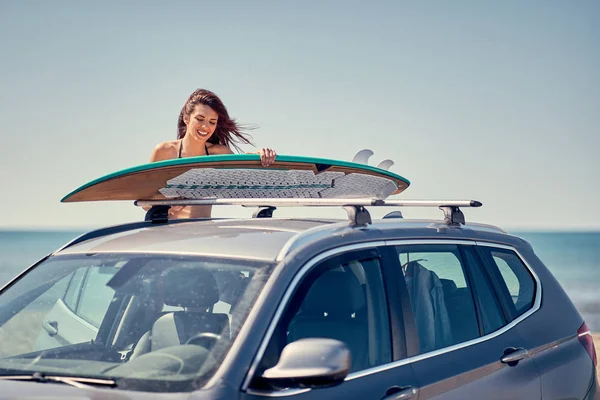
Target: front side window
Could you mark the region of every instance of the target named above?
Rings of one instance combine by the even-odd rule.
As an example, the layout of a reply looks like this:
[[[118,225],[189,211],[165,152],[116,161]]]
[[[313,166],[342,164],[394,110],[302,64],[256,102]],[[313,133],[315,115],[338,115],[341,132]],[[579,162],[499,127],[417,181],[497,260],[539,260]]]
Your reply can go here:
[[[275,365],[285,345],[303,338],[332,338],[343,342],[350,348],[352,363],[350,372],[356,372],[392,361],[389,318],[380,260],[368,252],[335,257],[320,264],[306,276],[295,292],[275,330],[258,371],[262,371]]]
[[[457,245],[424,245],[404,245],[396,247],[405,282],[415,319],[419,343],[419,352],[424,353],[476,338],[479,334],[479,327],[473,299],[472,289],[466,271],[466,266]]]
[[[64,304],[72,310],[76,310],[80,295],[81,291],[81,287],[86,273],[87,268],[79,268],[69,276],[67,289],[65,294],[63,298]]]
[[[87,254],[56,256],[44,261],[0,294],[0,368],[13,374],[31,374],[36,373],[116,379],[117,385],[131,389],[162,391],[195,389],[211,376],[227,352],[268,277],[273,264],[255,261],[219,259],[195,256],[127,254]]]
[[[115,267],[92,267],[88,269],[86,279],[81,292],[81,296],[77,308],[77,314],[96,327],[99,327],[106,313],[115,293],[114,289],[107,285],[108,281],[114,276],[118,269]]]

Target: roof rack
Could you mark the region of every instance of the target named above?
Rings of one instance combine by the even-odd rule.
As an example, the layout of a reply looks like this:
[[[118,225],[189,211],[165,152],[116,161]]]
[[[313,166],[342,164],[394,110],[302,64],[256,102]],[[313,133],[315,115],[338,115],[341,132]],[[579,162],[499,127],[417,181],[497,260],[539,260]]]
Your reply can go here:
[[[335,198],[331,199],[311,198],[212,198],[209,199],[177,199],[155,200],[138,200],[133,203],[138,206],[151,206],[144,219],[157,223],[168,222],[167,214],[169,206],[210,205],[238,205],[248,207],[258,207],[257,211],[252,216],[256,218],[267,218],[272,217],[273,212],[278,207],[291,207],[306,206],[310,207],[341,206],[347,211],[349,219],[353,225],[362,226],[372,223],[371,217],[365,207],[369,206],[386,207],[439,207],[444,213],[444,221],[450,225],[464,225],[466,221],[460,207],[481,207],[482,203],[475,200],[387,200],[368,198]]]

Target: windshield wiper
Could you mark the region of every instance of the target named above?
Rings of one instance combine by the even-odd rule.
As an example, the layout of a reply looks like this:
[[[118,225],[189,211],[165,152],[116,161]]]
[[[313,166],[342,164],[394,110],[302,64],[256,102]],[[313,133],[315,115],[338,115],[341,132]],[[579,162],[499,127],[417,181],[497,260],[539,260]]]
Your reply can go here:
[[[41,382],[41,383],[52,382],[62,383],[80,388],[90,388],[94,386],[105,386],[116,387],[117,385],[115,380],[72,376],[60,376],[48,375],[38,372],[36,372],[31,375],[8,375],[0,376],[0,380],[17,380]]]

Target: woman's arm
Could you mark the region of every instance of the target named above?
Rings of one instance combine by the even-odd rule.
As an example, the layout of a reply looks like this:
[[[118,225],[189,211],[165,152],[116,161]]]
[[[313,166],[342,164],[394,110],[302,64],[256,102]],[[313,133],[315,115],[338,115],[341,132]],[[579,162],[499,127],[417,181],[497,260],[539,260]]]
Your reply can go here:
[[[211,155],[232,154],[233,154],[233,152],[229,147],[219,144],[213,144],[213,145],[209,147],[209,154]]]
[[[154,148],[150,158],[150,162],[162,161],[174,158],[173,157],[173,151],[175,151],[172,142],[164,142],[156,145]],[[184,206],[178,206],[176,207],[171,207],[170,212],[175,211],[180,211]],[[152,207],[149,206],[144,206],[142,207],[146,212]]]
[[[150,162],[161,161],[174,158],[173,155],[174,147],[172,143],[168,142],[163,142],[155,146],[152,153],[150,158]]]
[[[275,150],[268,148],[264,148],[257,152],[249,152],[245,154],[260,154],[262,165],[266,167],[274,162],[276,158],[276,154]],[[233,154],[232,150],[225,146],[219,144],[215,144],[210,147],[210,155],[225,154]]]

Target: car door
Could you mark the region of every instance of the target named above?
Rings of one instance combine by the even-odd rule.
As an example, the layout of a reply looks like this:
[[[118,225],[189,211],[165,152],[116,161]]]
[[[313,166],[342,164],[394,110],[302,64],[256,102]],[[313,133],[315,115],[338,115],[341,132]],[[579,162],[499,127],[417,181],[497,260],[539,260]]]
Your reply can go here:
[[[68,345],[86,342],[96,338],[100,324],[114,294],[114,290],[106,285],[116,272],[116,268],[102,266],[104,267],[91,267],[79,268],[67,277],[69,281],[67,288],[63,296],[57,299],[53,307],[42,320],[42,328],[35,343],[35,350],[43,350]]]
[[[544,306],[528,319],[527,315],[538,309],[540,287],[535,286],[543,284],[538,271],[534,271],[522,255],[512,248],[480,243],[478,249],[496,285],[499,298],[504,300],[503,304],[512,319],[521,321],[516,327],[529,342],[529,351],[540,371],[541,385],[544,399],[580,399],[585,397],[589,390],[593,376],[592,357],[585,351],[584,342],[578,331],[576,335],[568,331],[569,326],[575,331],[580,325],[573,325],[561,307],[551,298],[561,294],[551,286],[544,287]]]
[[[399,241],[395,247],[398,262],[396,267],[402,270],[401,288],[406,292],[414,318],[414,324],[407,324],[407,340],[416,342],[416,352],[409,357],[419,386],[419,399],[509,399],[518,398],[541,399],[540,379],[536,365],[523,348],[525,342],[514,324],[509,324],[496,296],[480,258],[473,243],[432,242],[408,244]]]
[[[241,397],[245,399],[288,397],[298,399],[399,398],[406,399],[417,398],[416,383],[411,367],[404,363],[406,348],[392,347],[392,336],[398,334],[403,335],[399,318],[389,318],[397,314],[397,310],[388,308],[388,298],[397,294],[395,285],[388,287],[382,255],[377,248],[345,252],[318,264],[304,275],[297,286],[288,290],[293,292],[276,327],[249,388]],[[261,377],[263,371],[275,365],[284,346],[299,339],[316,337],[337,339],[344,342],[350,348],[352,359],[351,370],[345,381],[336,386],[316,389],[289,389],[279,390],[269,387]]]

